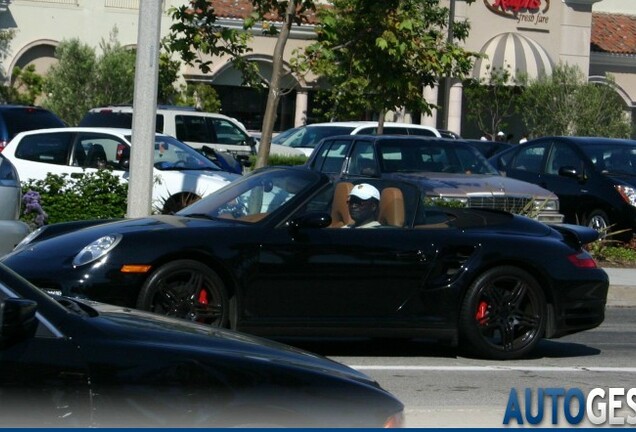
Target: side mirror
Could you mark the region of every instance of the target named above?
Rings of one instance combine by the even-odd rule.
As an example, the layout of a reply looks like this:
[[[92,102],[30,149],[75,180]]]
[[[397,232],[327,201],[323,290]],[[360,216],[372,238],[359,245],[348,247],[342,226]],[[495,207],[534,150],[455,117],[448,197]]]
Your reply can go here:
[[[295,231],[308,228],[320,229],[328,227],[332,222],[330,214],[324,213],[309,213],[293,219],[288,222],[288,226],[290,230]]]
[[[31,300],[15,298],[9,298],[0,304],[0,346],[5,347],[16,343],[34,336],[38,325],[36,317],[37,303]]]

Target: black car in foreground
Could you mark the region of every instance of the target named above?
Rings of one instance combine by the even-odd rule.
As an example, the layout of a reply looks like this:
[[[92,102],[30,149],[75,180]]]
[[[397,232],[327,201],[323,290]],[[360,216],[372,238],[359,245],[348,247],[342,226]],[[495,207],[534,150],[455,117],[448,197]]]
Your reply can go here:
[[[277,343],[221,329],[131,309],[62,297],[52,298],[0,264],[0,417],[3,427],[263,427],[388,427],[401,425],[403,406],[398,400],[365,375],[333,361]]]
[[[418,183],[381,179],[334,182],[327,175],[301,167],[274,167],[253,172],[175,214],[109,222],[101,221],[48,225],[3,258],[4,263],[47,292],[88,298],[126,307],[134,307],[199,322],[272,337],[299,336],[431,337],[459,344],[475,355],[499,359],[527,357],[541,338],[552,338],[596,327],[603,321],[609,278],[582,247],[599,236],[593,229],[572,225],[549,226],[529,218],[497,210],[431,207]],[[378,218],[383,226],[372,229],[339,229],[350,220],[346,199],[355,181],[371,183],[381,191]]]
[[[510,177],[536,184],[555,193],[559,197],[561,214],[563,213],[565,222],[586,225],[605,233],[609,230],[615,232],[614,237],[626,241],[630,240],[636,227],[636,140],[594,137],[564,137],[544,137],[532,140],[495,155],[489,160],[499,171]]]

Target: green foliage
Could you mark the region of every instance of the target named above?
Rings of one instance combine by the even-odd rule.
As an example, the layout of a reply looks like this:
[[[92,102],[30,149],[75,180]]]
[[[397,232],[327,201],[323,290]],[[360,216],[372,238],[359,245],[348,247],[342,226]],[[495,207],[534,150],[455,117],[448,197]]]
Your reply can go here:
[[[273,154],[270,154],[269,159],[269,165],[276,166],[293,166],[302,165],[307,162],[307,157],[303,156],[289,156]],[[255,166],[256,160],[257,155],[251,155],[249,159],[250,165],[251,167]]]
[[[157,99],[159,104],[176,104],[179,97],[179,93],[175,87],[174,83],[177,81],[179,75],[180,63],[179,61],[172,60],[167,53],[160,53],[158,79],[158,92]]]
[[[631,126],[624,112],[625,107],[621,99],[612,89],[613,81],[609,76],[609,85],[601,85],[587,82],[584,75],[577,66],[561,65],[555,68],[552,74],[525,83],[525,88],[520,97],[520,113],[527,128],[532,136],[569,135],[618,137],[628,137],[631,131]]]
[[[43,93],[44,78],[35,71],[35,66],[32,64],[23,69],[15,67],[12,74],[13,80],[13,85],[9,85],[2,87],[3,97],[6,103],[12,103],[30,105],[36,105],[36,99]]]
[[[127,208],[127,184],[121,182],[120,178],[114,175],[109,170],[99,170],[93,173],[86,173],[78,179],[70,179],[67,174],[62,175],[48,174],[44,180],[31,180],[23,183],[21,188],[25,191],[31,191],[38,192],[40,196],[40,204],[48,216],[48,223],[53,223],[78,220],[121,218],[125,216]],[[28,223],[33,216],[25,215],[22,219]]]
[[[322,8],[318,10],[320,24],[317,28],[317,41],[312,44],[292,62],[294,68],[300,73],[311,71],[327,79],[330,85],[331,117],[338,118],[359,117],[361,113],[369,111],[378,113],[403,107],[411,111],[430,112],[431,108],[422,95],[422,87],[434,85],[443,76],[463,77],[468,73],[477,54],[464,50],[457,42],[465,40],[469,29],[468,23],[464,21],[454,23],[454,41],[447,41],[448,9],[440,6],[437,0],[412,0],[373,2],[365,0],[334,0],[331,8]]]
[[[219,112],[221,108],[221,102],[215,89],[211,85],[200,83],[195,84],[189,84],[183,87],[176,104],[187,106],[194,106],[206,112]]]
[[[109,41],[102,40],[100,46],[102,53],[101,57],[97,58],[94,71],[95,81],[92,90],[91,107],[98,106],[124,104],[130,104],[133,102],[136,56],[135,50],[124,47],[117,40],[117,30],[116,28],[111,32]],[[84,115],[85,111],[80,114]]]
[[[516,101],[520,92],[519,81],[513,77],[509,69],[493,68],[487,78],[471,79],[464,82],[464,90],[467,101],[465,105],[468,119],[474,120],[482,133],[486,133],[494,137],[498,131],[506,129],[508,125],[506,120],[514,116],[517,110]]]

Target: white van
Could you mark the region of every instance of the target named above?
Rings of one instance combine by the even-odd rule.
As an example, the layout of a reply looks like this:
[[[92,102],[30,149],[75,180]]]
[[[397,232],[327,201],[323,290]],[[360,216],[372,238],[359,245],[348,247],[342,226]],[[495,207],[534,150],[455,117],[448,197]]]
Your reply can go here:
[[[219,151],[229,152],[244,159],[258,150],[258,143],[238,120],[221,114],[199,111],[191,107],[171,106],[159,105],[156,112],[156,132],[162,133],[172,136],[196,149],[201,149],[204,145]],[[133,107],[129,105],[123,106],[110,106],[91,109],[80,122],[79,127],[107,127],[132,129],[132,123]],[[292,148],[275,145],[271,145],[270,154],[276,154],[294,156],[303,156],[303,152]]]

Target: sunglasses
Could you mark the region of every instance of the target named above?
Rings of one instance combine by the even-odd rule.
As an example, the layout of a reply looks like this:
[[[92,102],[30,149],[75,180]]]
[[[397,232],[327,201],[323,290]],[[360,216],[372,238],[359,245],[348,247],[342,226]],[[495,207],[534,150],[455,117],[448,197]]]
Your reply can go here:
[[[361,206],[371,202],[371,200],[364,200],[354,196],[352,196],[348,198],[348,204],[351,205],[356,205]]]

